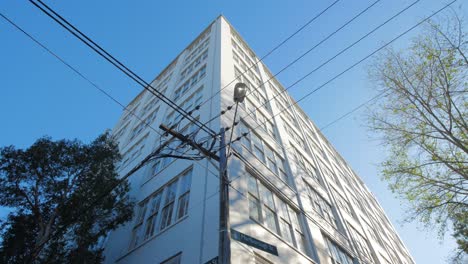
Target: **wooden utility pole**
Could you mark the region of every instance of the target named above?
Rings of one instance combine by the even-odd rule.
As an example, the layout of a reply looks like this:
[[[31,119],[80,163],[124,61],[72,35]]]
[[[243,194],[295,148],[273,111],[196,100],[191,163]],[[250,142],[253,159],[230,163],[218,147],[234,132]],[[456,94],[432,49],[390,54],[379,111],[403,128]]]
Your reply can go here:
[[[194,148],[199,150],[202,154],[219,162],[220,166],[219,173],[220,186],[219,223],[219,240],[218,259],[218,263],[225,264],[230,264],[231,255],[230,244],[229,208],[229,184],[227,170],[227,158],[226,151],[225,132],[224,128],[221,129],[220,134],[221,138],[220,143],[220,152],[219,156],[205,148],[188,137],[164,125],[160,125],[161,129],[183,142],[186,143]]]

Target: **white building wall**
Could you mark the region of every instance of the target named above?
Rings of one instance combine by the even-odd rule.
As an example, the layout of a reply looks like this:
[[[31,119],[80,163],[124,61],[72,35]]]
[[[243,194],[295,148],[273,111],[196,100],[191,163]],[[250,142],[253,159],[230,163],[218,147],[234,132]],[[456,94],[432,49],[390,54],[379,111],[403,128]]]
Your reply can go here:
[[[242,135],[244,123],[254,129],[264,147],[268,146],[277,153],[275,157],[285,159],[284,170],[288,174],[288,179],[281,179],[279,172],[257,157],[258,153],[242,141],[234,142],[228,164],[228,174],[231,181],[230,196],[230,222],[231,228],[277,247],[278,257],[231,239],[232,263],[256,263],[260,257],[264,263],[332,263],[329,239],[355,263],[414,263],[398,236],[373,196],[305,114],[296,106],[289,107],[293,124],[286,129],[284,125],[288,119],[276,91],[268,84],[273,82],[279,91],[284,89],[274,78],[267,84],[272,75],[262,62],[258,63],[258,73],[253,72],[235,80],[237,74],[234,69],[242,64],[234,59],[234,54],[239,54],[239,50],[234,51],[232,39],[241,46],[246,58],[239,61],[259,60],[229,23],[221,16],[208,27],[209,35],[208,56],[206,60],[206,74],[202,80],[177,99],[176,103],[180,106],[202,84],[203,101],[209,100],[191,115],[198,116],[203,123],[225,111],[220,118],[216,118],[206,125],[217,132],[223,127],[229,129],[225,135],[228,141],[234,116],[234,108],[227,110],[233,103],[233,89],[236,82],[248,80],[253,83],[255,78],[264,83],[265,95],[271,110],[262,109],[252,94],[248,97],[259,109],[256,115],[247,115],[253,109],[240,105],[236,120],[243,120],[234,129],[233,140]],[[160,263],[174,255],[181,254],[181,263],[204,263],[218,255],[219,228],[219,175],[217,162],[205,159],[201,161],[176,160],[154,176],[151,163],[130,177],[131,195],[139,204],[172,181],[189,167],[193,168],[189,199],[188,213],[165,229],[140,243],[135,247],[130,247],[135,220],[110,233],[107,239],[105,253],[107,263]],[[113,131],[120,143],[120,150],[124,155],[121,176],[136,165],[139,161],[159,146],[162,137],[147,126],[132,139],[132,130],[141,123],[140,119],[124,114]],[[294,233],[290,243],[284,234],[285,227],[277,226],[277,232],[267,225],[264,217],[266,205],[262,205],[261,217],[256,220],[250,215],[251,205],[248,179],[253,179],[274,194],[275,218],[279,224],[283,214],[277,205],[283,201],[289,209],[298,213],[300,229],[305,240],[304,249],[299,246],[299,235]],[[180,81],[180,75],[193,60],[185,61],[193,53],[192,46],[197,47],[198,39],[206,35],[206,30],[175,59],[173,63],[152,82],[153,86],[163,90],[165,77],[172,72],[164,95],[173,100],[175,92],[185,81]],[[145,104],[152,103],[155,96],[145,91],[136,97],[128,106],[144,119],[151,115],[150,111],[142,114]],[[150,125],[158,131],[159,124],[165,124],[172,110],[164,104],[156,101],[154,108],[159,107],[158,114]],[[336,219],[336,226],[316,207],[310,190],[314,190],[330,207],[331,213]],[[370,258],[364,257],[355,238],[350,235],[351,227],[363,236],[370,251]],[[258,115],[272,120],[278,137],[274,140],[265,129],[259,128]],[[296,160],[296,155],[302,156],[303,161],[316,169],[316,178]],[[126,161],[134,149],[142,146],[141,152],[131,162]],[[349,205],[349,209],[343,208],[338,199],[344,199]],[[285,93],[284,97],[289,106],[295,102]],[[196,140],[208,136],[205,132],[199,131]],[[302,138],[304,144],[298,144],[295,140],[296,135]],[[182,129],[184,121],[180,121],[175,129]]]

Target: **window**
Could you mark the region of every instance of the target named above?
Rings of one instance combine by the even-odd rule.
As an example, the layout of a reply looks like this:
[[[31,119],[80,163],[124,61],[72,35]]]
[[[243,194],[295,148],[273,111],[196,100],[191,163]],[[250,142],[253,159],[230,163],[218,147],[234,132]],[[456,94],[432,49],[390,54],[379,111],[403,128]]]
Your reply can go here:
[[[169,226],[172,222],[172,216],[175,200],[177,184],[177,181],[176,181],[172,183],[166,188],[166,193],[164,201],[164,206],[162,210],[162,215],[161,219],[160,230],[162,230]]]
[[[294,140],[297,144],[297,146],[299,146],[304,150],[307,152],[308,152],[304,138],[285,121],[283,121],[284,128],[285,130],[291,138],[295,139]]]
[[[286,183],[288,183],[288,175],[285,168],[285,161],[273,148],[268,145],[262,140],[251,130],[242,140],[244,146],[248,149],[261,161],[279,178]],[[240,126],[241,133],[248,132],[248,127],[243,121]]]
[[[132,231],[132,237],[130,245],[130,248],[134,248],[136,246],[143,240],[142,237],[142,229],[146,212],[147,208],[147,202],[143,202],[143,203],[139,205],[136,220],[135,225]]]
[[[353,264],[353,261],[351,256],[339,246],[334,242],[327,237],[325,237],[325,240],[327,245],[330,258],[332,263],[335,264]]]
[[[136,137],[140,132],[144,130],[144,129],[147,125],[148,124],[143,121],[141,121],[132,131],[130,136],[130,140]]]
[[[146,239],[154,235],[156,230],[158,229],[156,220],[158,215],[161,199],[161,192],[159,192],[149,199],[150,200],[149,205],[150,205],[148,217],[146,223],[145,234],[144,239]]]
[[[134,226],[132,232],[132,237],[130,245],[130,249],[131,249],[137,246],[142,242],[152,237],[172,224],[176,220],[180,219],[189,213],[188,212],[190,187],[191,183],[192,167],[183,173],[174,180],[165,186],[162,187],[139,204],[138,207]],[[174,208],[177,208],[176,213],[174,213]]]
[[[324,178],[330,179],[339,186],[339,181],[335,173],[329,168],[325,165],[323,166],[321,166],[324,176]]]
[[[292,152],[297,165],[299,166],[299,168],[303,170],[303,171],[306,175],[314,180],[319,183],[322,184],[320,180],[318,175],[318,171],[306,157],[299,152],[294,145],[290,143]]]
[[[177,219],[179,219],[186,215],[187,215],[188,211],[189,199],[191,180],[192,172],[191,170],[186,172],[182,177],[181,175],[180,182],[179,193],[181,193],[179,200],[177,214]]]
[[[206,75],[206,65],[205,65],[201,68],[195,73],[186,81],[180,86],[176,89],[173,96],[173,100],[177,100],[178,99],[182,96],[190,89],[194,87],[198,82],[200,80]]]
[[[174,158],[169,157],[165,157],[163,158],[159,158],[155,160],[152,166],[150,177],[155,175],[162,171],[165,167],[169,165],[173,159]]]
[[[320,215],[331,225],[336,229],[338,229],[338,226],[337,221],[333,212],[331,205],[316,191],[309,185],[306,183],[308,187],[309,191],[309,197],[311,201],[314,210]]]
[[[257,65],[254,63],[255,59],[255,55],[249,51],[250,55],[246,55],[248,54],[241,48],[242,45],[244,49],[248,50],[247,47],[242,44],[238,45],[234,39],[230,39],[234,50],[233,53],[237,58],[242,57],[243,61],[239,59],[236,61],[242,68],[246,67],[246,68],[250,68],[252,67],[254,69],[255,73],[259,74],[259,70]],[[254,76],[254,74],[252,70],[249,74],[250,75]],[[246,62],[249,66],[247,67]],[[238,53],[239,55],[235,54]],[[242,43],[242,41],[239,42]]]
[[[372,255],[370,249],[369,249],[367,241],[363,235],[362,235],[355,229],[349,224],[348,224],[351,235],[353,239],[356,243],[357,245],[357,249],[360,255],[370,260],[372,260]]]
[[[247,181],[249,208],[249,215],[251,219],[261,224],[266,228],[281,237],[286,241],[306,254],[306,244],[301,223],[300,223],[297,212],[254,177],[248,173]]]
[[[123,159],[122,157],[123,162],[119,165],[119,170],[121,170],[134,161],[140,156],[145,145],[141,143],[147,139],[148,134],[147,134],[143,137],[136,143],[127,151],[122,155]]]
[[[282,112],[281,116],[282,116],[284,120],[286,120],[293,126],[297,127],[298,125],[296,121],[296,120],[293,115],[290,111],[287,106],[284,108],[279,110]]]
[[[271,109],[269,105],[269,101],[268,101],[266,96],[265,87],[262,85],[258,86],[254,86],[250,80],[245,77],[240,70],[236,67],[234,67],[235,76],[239,81],[244,83],[247,85],[248,93],[253,98],[258,102],[258,108],[262,107],[266,110],[271,114]]]
[[[152,112],[144,121],[144,123],[148,124],[148,126],[152,125],[156,118],[157,117],[159,108],[158,108]]]
[[[112,134],[114,134],[113,138],[114,138],[118,141],[120,141],[122,137],[125,133],[127,130],[129,123],[128,121],[126,124],[122,126],[119,130],[116,130],[118,131]]]
[[[260,127],[266,132],[273,138],[276,140],[278,140],[276,129],[271,117],[268,117],[263,114],[261,110],[257,109],[256,108],[250,100],[246,98],[243,102],[245,108],[248,115],[253,117]]]
[[[351,216],[355,217],[352,211],[350,203],[337,191],[333,188],[333,191],[335,195],[335,198],[339,207],[343,209],[343,210]]]
[[[190,95],[183,103],[179,104],[180,107],[187,111],[192,111],[196,109],[201,104],[203,97],[203,86],[200,86],[197,90]],[[165,121],[164,121],[166,125],[171,126],[172,124],[176,124],[180,126],[180,127],[184,127],[181,125],[181,121],[184,120],[182,115],[179,113],[175,113],[177,112],[173,111],[166,115]],[[187,121],[186,118],[185,121]]]
[[[180,264],[181,262],[181,255],[183,254],[179,253],[178,254],[160,263],[163,264]]]

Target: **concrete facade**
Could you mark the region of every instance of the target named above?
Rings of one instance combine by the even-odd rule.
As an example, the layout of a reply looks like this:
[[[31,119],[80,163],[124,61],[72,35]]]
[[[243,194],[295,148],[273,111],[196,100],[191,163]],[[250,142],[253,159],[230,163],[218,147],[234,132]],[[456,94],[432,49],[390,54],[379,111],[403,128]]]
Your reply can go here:
[[[247,99],[239,107],[233,139],[242,138],[232,144],[231,155],[228,160],[228,174],[230,181],[230,225],[232,229],[276,247],[278,254],[272,254],[231,238],[231,263],[415,263],[376,199],[362,182],[289,95],[225,18],[220,15],[150,84],[202,122],[215,131],[232,126],[235,109],[221,113],[234,103],[232,98],[235,82],[245,82],[249,88]],[[137,202],[134,219],[108,235],[105,241],[106,263],[206,263],[218,256],[219,226],[219,163],[205,159],[198,161],[164,158],[154,160],[129,178],[132,196]],[[212,140],[207,133],[200,131],[147,91],[143,91],[130,104],[113,130],[123,158],[118,170],[122,176],[169,137],[162,135],[159,124],[171,125],[184,134],[192,134],[197,142],[206,141],[206,148]],[[175,139],[166,153],[179,154],[193,154],[197,152],[185,147],[177,148],[180,142]]]

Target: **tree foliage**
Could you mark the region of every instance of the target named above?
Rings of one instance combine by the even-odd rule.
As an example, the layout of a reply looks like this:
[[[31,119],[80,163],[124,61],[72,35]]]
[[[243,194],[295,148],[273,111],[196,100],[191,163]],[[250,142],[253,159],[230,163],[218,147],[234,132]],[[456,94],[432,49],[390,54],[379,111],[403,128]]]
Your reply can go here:
[[[12,208],[13,212],[9,214],[2,228],[2,239],[0,251],[0,262],[5,263],[99,263],[103,260],[102,251],[98,244],[99,239],[131,218],[133,205],[127,194],[129,189],[127,181],[120,184],[107,195],[102,195],[110,190],[119,182],[114,164],[120,160],[119,150],[107,132],[89,144],[85,144],[77,140],[64,140],[54,141],[46,137],[38,139],[33,145],[24,150],[11,146],[0,148],[0,205]]]
[[[468,252],[468,231],[467,227],[468,201],[468,105],[467,97],[468,87],[468,40],[463,21],[454,13],[442,22],[430,21],[422,34],[413,40],[409,49],[402,51],[388,50],[375,60],[370,69],[370,76],[376,89],[385,92],[384,98],[371,108],[368,118],[371,130],[380,136],[389,153],[382,165],[382,177],[389,181],[391,190],[410,203],[410,220],[418,219],[428,226],[437,226],[441,235],[446,232],[448,223],[453,223],[454,235],[458,244],[458,259]]]

